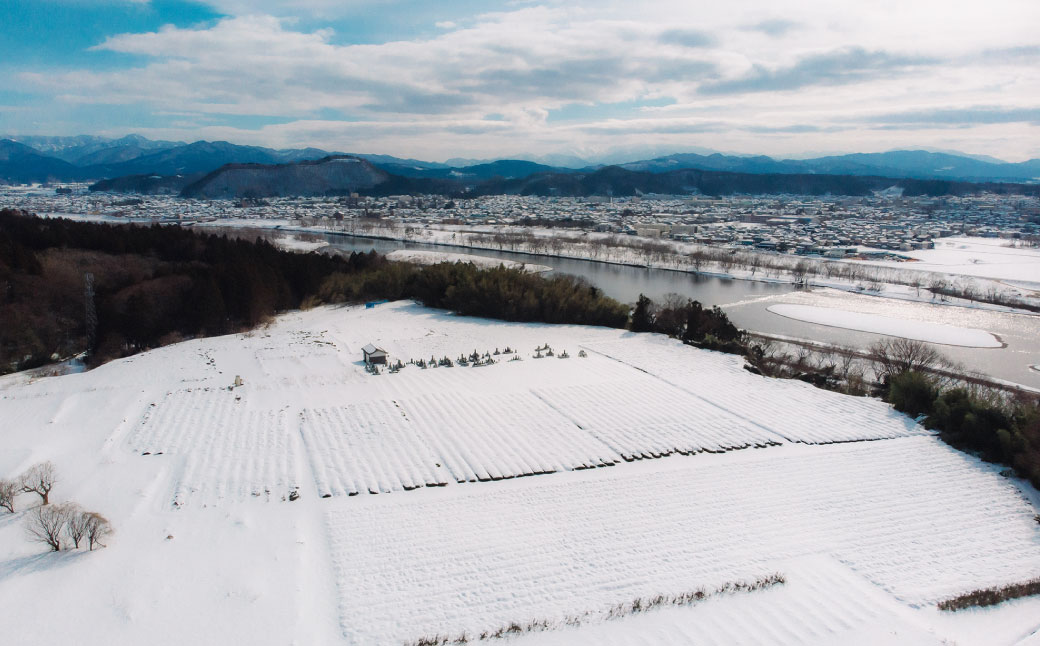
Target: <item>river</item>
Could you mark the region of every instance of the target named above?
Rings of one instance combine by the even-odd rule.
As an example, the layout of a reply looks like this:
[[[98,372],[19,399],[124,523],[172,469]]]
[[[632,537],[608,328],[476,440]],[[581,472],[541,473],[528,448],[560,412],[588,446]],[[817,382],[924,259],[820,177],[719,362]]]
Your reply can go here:
[[[1006,346],[1002,348],[990,349],[934,345],[944,355],[968,368],[996,378],[1040,388],[1040,373],[1031,366],[1040,366],[1040,317],[1022,314],[1011,314],[949,306],[932,306],[850,294],[818,294],[797,289],[789,284],[731,279],[658,269],[651,269],[583,260],[542,256],[494,250],[456,248],[436,245],[338,235],[325,235],[331,247],[345,252],[374,250],[382,254],[399,249],[462,252],[525,263],[552,266],[555,273],[581,277],[619,301],[633,303],[642,293],[659,302],[668,294],[676,294],[696,300],[707,306],[717,305],[725,309],[735,324],[749,331],[861,348],[865,348],[883,337],[877,334],[836,328],[789,319],[769,312],[767,306],[780,302],[815,302],[835,308],[837,299],[874,299],[881,308],[893,310],[892,316],[914,319],[927,310],[934,320],[937,311],[942,321],[966,327],[980,327],[997,335]]]

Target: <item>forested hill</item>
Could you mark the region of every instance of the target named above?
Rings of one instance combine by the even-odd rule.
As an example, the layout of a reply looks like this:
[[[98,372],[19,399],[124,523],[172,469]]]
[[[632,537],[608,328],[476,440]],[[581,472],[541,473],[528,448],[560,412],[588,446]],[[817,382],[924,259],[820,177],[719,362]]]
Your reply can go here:
[[[273,165],[235,164],[222,167],[200,179],[196,177],[137,176],[103,181],[92,186],[90,190],[147,193],[181,192],[183,196],[207,199],[282,196],[342,195],[353,192],[374,196],[394,194],[439,194],[458,197],[510,194],[549,196],[629,196],[649,194],[683,195],[784,194],[861,196],[892,188],[901,189],[904,195],[961,195],[985,192],[1005,194],[1040,195],[1040,184],[978,183],[944,180],[901,179],[875,176],[772,173],[760,174],[688,169],[665,172],[636,171],[610,166],[591,171],[543,172],[521,177],[407,177],[387,172],[367,161],[353,157],[336,156],[314,161]]]
[[[305,196],[346,194],[372,188],[387,181],[390,177],[387,173],[362,159],[350,156],[331,156],[318,160],[276,165],[254,164],[231,164],[223,166],[182,189],[182,196],[211,199],[218,198],[258,198],[291,195]]]
[[[220,334],[251,327],[275,312],[300,306],[304,298],[317,292],[322,281],[331,273],[356,271],[376,258],[363,255],[346,258],[284,252],[263,241],[252,242],[220,236],[199,234],[175,227],[110,225],[35,217],[18,211],[0,210],[0,284],[7,288],[0,296],[0,373],[20,369],[86,351],[90,345],[99,359],[114,358],[190,336]],[[85,273],[93,274],[97,328],[89,332],[86,324]]]
[[[509,194],[552,196],[579,196],[602,195],[627,196],[651,193],[723,195],[742,194],[866,195],[893,187],[902,189],[905,195],[960,195],[984,192],[1011,194],[1040,195],[1040,185],[997,183],[977,183],[935,180],[901,179],[869,176],[771,173],[757,174],[685,169],[661,173],[627,170],[617,166],[610,166],[588,173],[549,173],[511,180],[489,180],[474,187],[471,192],[478,195]]]

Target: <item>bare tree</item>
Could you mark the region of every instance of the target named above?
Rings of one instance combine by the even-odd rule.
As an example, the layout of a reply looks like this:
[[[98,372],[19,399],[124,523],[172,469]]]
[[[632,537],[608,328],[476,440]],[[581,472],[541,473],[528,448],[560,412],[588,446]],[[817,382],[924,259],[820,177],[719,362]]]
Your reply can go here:
[[[892,376],[905,372],[918,370],[931,371],[944,364],[945,360],[941,353],[923,342],[904,338],[893,338],[879,341],[871,346],[870,353],[874,371],[878,381],[881,382]]]
[[[94,550],[96,546],[106,547],[101,541],[111,535],[114,531],[106,518],[99,514],[92,512],[85,514],[86,534],[90,551]]]
[[[56,474],[54,466],[51,462],[47,461],[32,466],[20,477],[21,491],[27,493],[37,493],[41,498],[43,506],[49,504],[49,494],[56,480]]]
[[[62,541],[67,522],[75,509],[75,505],[63,504],[56,505],[42,505],[35,508],[26,515],[26,531],[30,540],[48,545],[52,551],[59,551],[62,546]]]
[[[792,270],[793,276],[796,284],[800,285],[806,283],[806,277],[809,267],[808,263],[803,260],[797,263]]]
[[[16,482],[5,480],[0,480],[0,508],[6,509],[13,514],[14,510],[14,500],[16,496],[21,490],[20,485]]]
[[[87,532],[89,514],[83,511],[79,506],[74,503],[66,503],[72,509],[66,524],[66,533],[73,543],[75,548],[78,549]]]
[[[855,355],[850,351],[844,348],[838,349],[838,369],[840,377],[846,381],[855,361]]]

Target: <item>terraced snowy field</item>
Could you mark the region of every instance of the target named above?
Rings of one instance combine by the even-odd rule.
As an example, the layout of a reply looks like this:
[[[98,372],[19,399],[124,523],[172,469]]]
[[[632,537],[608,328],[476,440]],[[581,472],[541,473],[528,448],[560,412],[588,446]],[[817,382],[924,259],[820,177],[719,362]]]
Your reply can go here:
[[[118,361],[83,374],[39,380],[23,375],[0,378],[0,479],[13,477],[35,462],[52,460],[61,476],[53,500],[72,500],[110,517],[118,532],[105,550],[49,555],[25,540],[20,523],[31,499],[20,495],[17,514],[0,515],[0,607],[10,610],[1,642],[19,644],[65,642],[75,633],[82,643],[400,644],[436,634],[471,637],[517,623],[543,622],[550,630],[509,639],[543,643],[980,643],[1012,644],[1040,628],[1040,599],[950,618],[933,609],[938,598],[1040,575],[1040,509],[997,469],[957,452],[883,403],[750,375],[736,357],[700,351],[661,337],[596,328],[481,321],[398,303],[365,308],[328,308],[286,315],[250,334],[189,341]],[[781,572],[788,582],[762,591],[725,594],[697,604],[607,620],[610,608],[636,599],[687,592]],[[399,373],[367,374],[358,350],[368,342],[386,348],[395,362],[515,348],[522,359],[478,367],[405,368]],[[571,358],[534,357],[547,344]]]
[[[619,469],[593,478],[465,490],[463,495],[404,501],[391,505],[343,507],[328,514],[344,632],[354,644],[366,644],[385,634],[400,642],[430,634],[472,634],[506,625],[601,611],[630,599],[682,593],[686,590],[788,570],[793,559],[824,553],[911,607],[922,607],[959,592],[1040,573],[1040,549],[1029,507],[1011,484],[930,438],[907,438],[893,441],[806,449],[794,447],[703,458],[670,464],[668,468],[634,473]],[[375,545],[364,538],[381,536]]]
[[[752,374],[743,369],[743,360],[735,356],[709,352],[693,353],[686,351],[679,342],[659,336],[640,345],[616,341],[586,344],[589,350],[648,373],[691,394],[718,406],[791,442],[814,444],[896,438],[922,434],[922,429],[910,420],[876,399],[850,397],[817,389],[808,384],[791,380],[772,380]],[[682,359],[676,361],[677,352]]]

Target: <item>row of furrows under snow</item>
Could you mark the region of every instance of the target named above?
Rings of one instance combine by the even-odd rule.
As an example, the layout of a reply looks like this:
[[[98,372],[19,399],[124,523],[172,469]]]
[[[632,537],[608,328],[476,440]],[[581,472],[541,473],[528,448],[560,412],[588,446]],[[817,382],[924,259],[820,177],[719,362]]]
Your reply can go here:
[[[811,554],[828,554],[906,603],[925,604],[952,593],[1040,574],[1040,553],[1029,507],[1006,480],[930,437],[867,443],[713,456],[675,468],[635,473],[618,469],[598,478],[470,490],[450,498],[405,498],[393,505],[336,506],[328,515],[343,631],[352,643],[377,643],[379,635],[397,642],[437,633],[451,634],[599,609],[634,598],[675,593],[772,571],[782,563]]]
[[[747,373],[733,356],[691,350],[673,341],[654,337],[585,343],[590,358],[511,362],[479,369],[457,368],[424,371],[411,366],[399,375],[368,376],[359,369],[345,371],[340,345],[308,337],[300,347],[261,346],[254,356],[264,376],[247,376],[245,389],[195,387],[170,392],[150,406],[128,441],[137,453],[168,453],[186,456],[174,493],[178,505],[255,496],[279,499],[312,479],[321,497],[402,491],[457,482],[487,481],[599,467],[678,454],[714,453],[792,443],[820,444],[892,438],[926,432],[879,401],[828,393],[797,382],[769,380]]]
[[[173,506],[218,504],[222,501],[261,498],[265,500],[284,500],[300,486],[295,464],[299,451],[297,434],[289,431],[284,410],[258,410],[250,408],[236,395],[224,389],[193,389],[168,393],[150,406],[142,421],[129,436],[128,442],[134,451],[143,455],[167,455],[184,458],[173,486],[172,499]]]
[[[305,407],[293,421],[282,413],[254,409],[238,395],[223,389],[195,389],[169,393],[149,411],[129,442],[138,453],[180,453],[189,457],[177,491],[177,500],[233,498],[295,489],[303,478],[312,477],[321,496],[385,493],[458,482],[488,481],[613,465],[623,462],[679,454],[714,453],[793,442],[824,443],[896,437],[924,432],[878,403],[844,397],[827,399],[814,389],[811,402],[796,384],[770,384],[787,389],[781,398],[738,381],[754,376],[721,371],[715,366],[716,379],[697,381],[685,375],[668,375],[668,380],[630,368],[625,376],[594,384],[552,385],[525,390],[466,395],[450,392],[424,393],[325,406]],[[310,474],[295,473],[296,456],[301,440]],[[876,417],[869,426],[858,418],[869,412]]]
[[[908,418],[877,399],[848,396],[820,389],[796,380],[778,380],[754,375],[743,369],[742,358],[719,353],[690,351],[673,339],[653,338],[642,344],[619,342],[590,343],[585,346],[589,350],[646,373],[692,396],[723,409],[744,420],[774,434],[778,440],[810,444],[821,444],[894,438],[922,434],[926,432]],[[677,351],[686,353],[681,362],[674,359]]]

